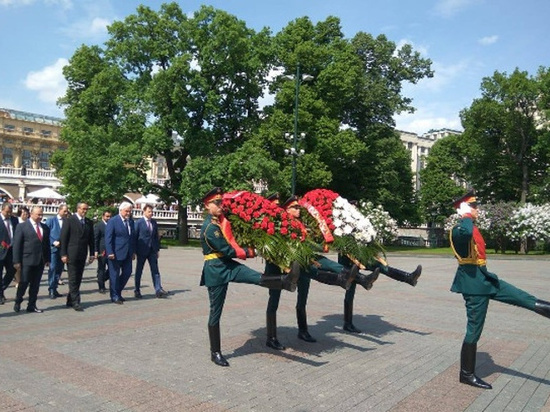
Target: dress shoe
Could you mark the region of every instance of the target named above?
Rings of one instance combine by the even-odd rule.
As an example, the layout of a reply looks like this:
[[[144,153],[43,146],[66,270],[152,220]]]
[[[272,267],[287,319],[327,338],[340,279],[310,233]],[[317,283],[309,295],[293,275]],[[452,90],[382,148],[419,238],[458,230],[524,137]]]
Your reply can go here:
[[[82,306],[78,304],[74,304],[76,305],[73,305],[73,309],[76,311],[82,312],[83,310]]]
[[[56,289],[53,293],[55,297],[63,297],[64,295],[60,293],[59,293]]]
[[[6,299],[3,293],[0,296],[0,304],[4,304],[6,300]]]
[[[113,303],[121,305],[122,303],[123,305],[123,301],[120,299],[117,299],[113,300]]]
[[[270,337],[272,338],[268,338],[266,342],[266,346],[276,350],[281,350],[281,351],[286,349],[285,346],[280,343],[276,337]]]
[[[120,295],[119,299],[121,302],[125,302],[125,299],[121,296]]]
[[[43,310],[40,309],[36,307],[28,307],[27,310],[27,312],[34,313],[43,313]]]
[[[345,323],[343,327],[344,330],[351,333],[361,333],[361,330],[357,329],[353,324],[354,323]]]
[[[211,359],[216,365],[225,367],[229,366],[229,364],[222,354],[220,353],[222,352],[211,352]]]
[[[138,299],[142,299],[142,293],[141,295],[140,291],[135,291],[134,294],[135,298]]]
[[[66,302],[66,307],[73,307],[73,303],[69,301]]]
[[[104,294],[108,291],[104,288],[100,288],[99,291],[99,293]]]
[[[156,297],[159,298],[166,298],[168,297],[168,293],[162,289],[156,292]]]
[[[20,303],[15,303],[14,306],[14,310],[15,312],[19,312],[20,310]]]
[[[57,297],[53,291],[50,291],[49,294],[49,298],[52,299],[56,299]]]
[[[307,342],[313,343],[318,341],[313,337],[311,336],[307,330],[302,330],[298,332],[298,338]]]

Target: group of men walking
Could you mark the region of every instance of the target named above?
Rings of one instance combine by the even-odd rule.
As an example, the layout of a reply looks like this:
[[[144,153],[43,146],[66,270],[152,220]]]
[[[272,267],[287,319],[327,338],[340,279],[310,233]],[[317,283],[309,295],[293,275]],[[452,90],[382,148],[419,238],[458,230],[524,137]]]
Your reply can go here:
[[[75,212],[69,216],[68,205],[60,205],[56,216],[50,217],[43,223],[43,208],[37,205],[31,208],[29,220],[20,223],[12,214],[12,204],[4,203],[1,208],[2,224],[0,228],[0,284],[1,288],[0,305],[5,303],[4,291],[19,272],[14,308],[18,313],[28,288],[27,312],[42,313],[36,305],[41,280],[44,269],[48,265],[48,295],[52,300],[63,296],[58,290],[59,279],[64,267],[68,268],[68,291],[66,299],[66,306],[82,312],[80,289],[85,266],[97,259],[97,280],[100,293],[106,293],[106,283],[108,279],[111,301],[116,304],[122,304],[124,300],[122,292],[132,274],[132,261],[136,259],[134,297],[141,299],[141,278],[145,263],[149,262],[156,298],[166,298],[169,294],[162,288],[158,262],[160,245],[157,221],[152,218],[153,210],[152,206],[146,205],[143,210],[143,217],[136,222],[131,218],[133,206],[128,202],[123,202],[119,207],[119,214],[111,219],[111,211],[105,211],[100,221],[94,226],[92,220],[86,217],[89,207],[87,203],[82,202],[77,204]]]

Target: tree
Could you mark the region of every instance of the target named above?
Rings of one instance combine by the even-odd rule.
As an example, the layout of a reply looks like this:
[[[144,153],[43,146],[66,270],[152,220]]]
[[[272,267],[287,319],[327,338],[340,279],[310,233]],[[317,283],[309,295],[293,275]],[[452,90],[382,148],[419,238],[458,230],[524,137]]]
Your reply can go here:
[[[475,100],[470,107],[462,111],[461,115],[464,131],[460,140],[465,158],[465,166],[466,178],[482,196],[493,201],[515,201],[523,204],[533,198],[533,193],[544,193],[543,187],[549,164],[548,142],[550,129],[545,113],[548,108],[547,86],[550,81],[550,72],[542,67],[535,77],[530,77],[527,72],[516,70],[511,74],[496,72],[489,78],[484,78],[481,85],[482,97]]]
[[[284,155],[284,148],[289,148],[289,142],[284,139],[285,132],[293,132],[295,92],[295,79],[289,80],[288,76],[294,76],[299,65],[302,73],[313,75],[314,81],[301,84],[299,97],[298,132],[307,134],[305,140],[300,143],[306,154],[298,159],[297,194],[322,186],[329,188],[350,199],[366,199],[381,204],[398,220],[414,220],[413,191],[411,183],[410,157],[394,130],[393,114],[405,111],[412,111],[411,100],[401,95],[402,84],[407,81],[414,83],[424,77],[432,76],[429,60],[423,58],[408,45],[399,49],[383,35],[376,37],[360,32],[351,39],[344,38],[338,17],[329,17],[315,25],[305,16],[287,24],[274,38],[275,64],[282,70],[269,87],[275,95],[274,104],[264,109],[266,117],[258,134],[257,143],[268,151],[278,163],[283,165],[283,173],[287,174],[292,160]]]
[[[71,199],[85,200],[91,203],[113,202],[128,191],[154,192],[165,200],[175,200],[183,206],[182,175],[190,159],[210,158],[234,152],[257,127],[259,120],[258,102],[268,74],[270,57],[270,35],[267,29],[257,32],[247,28],[244,22],[222,11],[203,6],[193,17],[187,17],[176,3],[163,4],[158,13],[145,6],[139,6],[136,13],[108,27],[110,38],[103,48],[82,46],[77,50],[64,70],[69,86],[65,96],[59,101],[65,108],[66,120],[61,139],[68,143],[68,150],[55,154],[53,162]],[[166,161],[169,178],[164,185],[147,182],[146,175],[150,159],[162,155]],[[187,242],[186,207],[179,207],[180,241]]]
[[[465,180],[465,172],[464,159],[460,144],[460,135],[451,135],[435,142],[430,151],[428,156],[423,160],[426,162],[426,167],[420,170],[420,178],[421,182],[420,193],[420,208],[426,221],[444,222],[445,218],[454,212],[452,205],[453,200],[464,194],[464,189],[462,186]]]

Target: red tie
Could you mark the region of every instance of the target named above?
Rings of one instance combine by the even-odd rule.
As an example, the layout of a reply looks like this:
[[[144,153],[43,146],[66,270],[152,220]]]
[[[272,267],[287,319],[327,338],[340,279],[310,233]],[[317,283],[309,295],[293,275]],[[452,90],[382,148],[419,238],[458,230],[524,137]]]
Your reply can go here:
[[[36,229],[37,235],[40,241],[42,241],[42,235],[40,230],[39,223],[36,223]]]

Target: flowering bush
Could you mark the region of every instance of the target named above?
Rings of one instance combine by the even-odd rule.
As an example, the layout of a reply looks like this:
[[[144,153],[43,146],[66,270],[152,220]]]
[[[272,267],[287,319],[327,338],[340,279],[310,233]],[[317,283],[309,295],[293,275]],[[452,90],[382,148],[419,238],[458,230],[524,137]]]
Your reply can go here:
[[[508,232],[508,236],[513,240],[520,240],[524,239],[529,240],[546,240],[550,239],[550,205],[548,204],[538,206],[528,203],[523,206],[515,210],[512,214],[510,220],[511,227]]]
[[[308,265],[312,252],[308,246],[303,243],[307,234],[306,229],[302,222],[293,218],[282,208],[259,195],[244,191],[237,191],[224,194],[222,207],[226,216],[230,220],[233,233],[239,245],[256,248],[259,254],[269,261],[277,265],[283,270],[289,267],[291,262],[296,260],[303,266]]]

